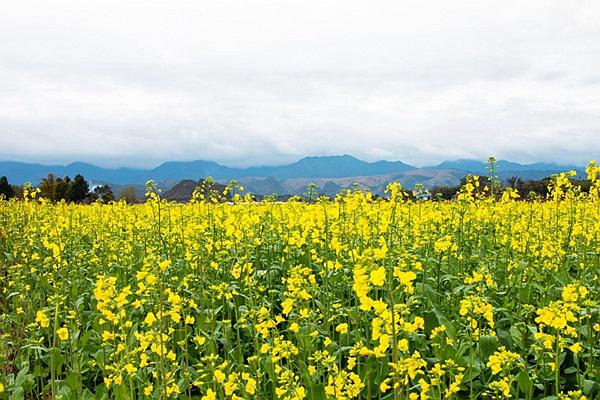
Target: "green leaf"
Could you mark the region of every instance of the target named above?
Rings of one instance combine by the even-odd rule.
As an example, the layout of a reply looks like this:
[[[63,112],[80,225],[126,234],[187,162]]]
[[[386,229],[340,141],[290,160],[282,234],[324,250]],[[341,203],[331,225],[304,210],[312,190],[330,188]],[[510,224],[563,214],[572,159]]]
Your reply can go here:
[[[27,365],[25,365],[18,373],[15,379],[15,385],[18,386],[22,386],[23,382],[24,382],[29,371],[29,366]]]
[[[521,287],[518,291],[519,301],[523,303],[523,302],[527,302],[529,297],[529,292],[530,292],[529,288],[525,287]]]
[[[479,347],[481,355],[481,361],[487,361],[497,348],[498,344],[498,338],[495,336],[481,336],[479,343]]]
[[[15,388],[11,394],[8,399],[11,400],[24,400],[24,391],[22,387],[20,386],[19,386]]]
[[[519,389],[530,396],[532,391],[533,391],[533,387],[532,382],[527,371],[521,371],[517,376],[517,381]]]
[[[435,312],[431,311],[428,311],[424,316],[425,328],[425,332],[428,336],[434,328],[439,326],[440,324]]]
[[[583,383],[582,389],[585,395],[591,395],[593,390],[597,389],[600,385],[597,382],[590,380],[585,379]]]
[[[65,383],[74,391],[78,390],[79,384],[80,375],[73,372],[69,372],[65,380]]]
[[[456,331],[453,324],[445,317],[443,312],[441,312],[438,308],[434,306],[433,310],[440,324],[441,324],[445,325],[447,329],[446,332],[448,336],[452,339],[456,339]]]
[[[478,377],[481,373],[481,369],[477,366],[474,365],[472,369],[470,368],[466,368],[464,372],[464,376],[462,382],[465,383],[470,382]]]
[[[512,326],[511,326],[509,330],[512,341],[516,344],[518,348],[523,348],[523,335],[521,331],[518,326],[514,325]]]
[[[68,398],[72,397],[70,395],[72,392],[71,388],[67,385],[62,385],[59,390],[58,392],[58,396],[61,396],[61,398]]]

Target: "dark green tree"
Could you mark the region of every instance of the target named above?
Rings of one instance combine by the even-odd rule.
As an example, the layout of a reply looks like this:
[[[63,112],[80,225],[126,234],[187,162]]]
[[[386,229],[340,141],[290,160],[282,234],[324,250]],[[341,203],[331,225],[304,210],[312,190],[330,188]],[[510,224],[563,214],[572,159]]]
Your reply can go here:
[[[3,197],[6,199],[12,198],[15,195],[13,187],[9,184],[8,179],[6,176],[2,176],[1,178],[0,176],[0,198]]]
[[[50,172],[46,177],[41,179],[39,186],[40,191],[39,196],[52,200],[54,197],[54,193],[57,182],[57,179],[55,175]]]
[[[94,194],[105,203],[107,203],[115,200],[115,198],[111,188],[107,185],[103,185],[101,186],[97,186],[93,191]]]
[[[83,202],[89,194],[89,186],[87,182],[81,174],[77,174],[71,183],[68,191],[67,192],[67,200],[78,203]]]
[[[67,200],[67,196],[70,189],[71,182],[70,177],[66,176],[63,178],[57,178],[56,183],[54,189],[54,193],[51,200],[56,201]]]
[[[434,200],[451,200],[456,196],[460,186],[438,186],[431,189],[430,193],[432,194]]]

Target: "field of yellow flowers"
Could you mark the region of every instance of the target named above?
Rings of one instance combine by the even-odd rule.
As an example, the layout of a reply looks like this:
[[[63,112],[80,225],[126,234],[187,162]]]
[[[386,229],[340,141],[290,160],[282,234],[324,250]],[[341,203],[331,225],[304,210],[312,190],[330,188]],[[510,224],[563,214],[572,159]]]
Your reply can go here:
[[[389,186],[388,200],[374,199],[369,193],[353,192],[334,200],[309,203],[246,202],[238,197],[234,205],[197,201],[187,205],[164,202],[151,185],[145,205],[108,204],[78,205],[44,203],[29,192],[26,200],[0,201],[0,399],[288,399],[541,399],[600,399],[600,168],[590,163],[587,176],[593,183],[589,194],[578,192],[565,173],[553,179],[549,199],[524,201],[511,189],[494,199],[472,179],[462,189],[456,201],[407,201],[397,184]]]

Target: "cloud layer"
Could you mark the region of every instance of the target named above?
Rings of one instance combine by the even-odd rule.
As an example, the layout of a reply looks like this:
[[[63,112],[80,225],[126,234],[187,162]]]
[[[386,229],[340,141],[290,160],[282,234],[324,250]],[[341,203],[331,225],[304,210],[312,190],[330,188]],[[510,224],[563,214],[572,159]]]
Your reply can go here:
[[[600,3],[593,1],[428,2],[424,1],[205,1],[60,1],[52,2],[3,2],[0,12],[0,159],[52,162],[83,160],[108,165],[152,166],[164,160],[209,159],[236,166],[289,162],[305,155],[349,153],[366,160],[397,159],[420,165],[456,158],[486,158],[489,154],[518,161],[551,161],[583,164],[600,153]]]

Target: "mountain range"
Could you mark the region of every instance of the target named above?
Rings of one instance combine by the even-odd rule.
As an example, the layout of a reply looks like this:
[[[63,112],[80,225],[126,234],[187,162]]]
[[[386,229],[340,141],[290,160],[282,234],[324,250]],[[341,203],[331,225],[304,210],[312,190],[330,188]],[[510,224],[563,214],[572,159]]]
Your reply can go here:
[[[358,184],[379,194],[391,180],[398,180],[406,187],[411,188],[419,182],[427,187],[456,185],[465,174],[487,175],[486,163],[478,160],[466,159],[451,161],[445,161],[437,165],[419,168],[399,161],[384,161],[366,162],[349,155],[337,156],[311,156],[287,165],[241,168],[229,167],[210,161],[201,160],[184,162],[180,161],[166,162],[153,169],[129,168],[105,168],[82,162],[77,162],[66,165],[47,165],[10,161],[0,161],[0,176],[6,175],[11,183],[20,184],[27,182],[37,183],[49,173],[60,176],[80,174],[94,184],[112,184],[116,186],[131,185],[143,185],[149,178],[159,183],[168,188],[185,179],[198,180],[209,176],[222,184],[234,178],[249,191],[258,194],[299,194],[304,192],[308,183],[314,182],[324,194],[334,193],[343,188]],[[513,176],[518,176],[524,179],[539,179],[557,172],[575,169],[581,177],[584,169],[576,166],[547,163],[522,164],[501,159],[497,163],[497,174],[501,180]]]

